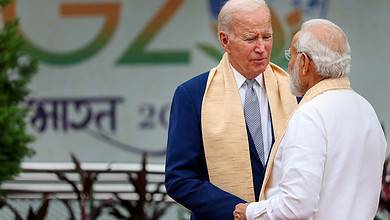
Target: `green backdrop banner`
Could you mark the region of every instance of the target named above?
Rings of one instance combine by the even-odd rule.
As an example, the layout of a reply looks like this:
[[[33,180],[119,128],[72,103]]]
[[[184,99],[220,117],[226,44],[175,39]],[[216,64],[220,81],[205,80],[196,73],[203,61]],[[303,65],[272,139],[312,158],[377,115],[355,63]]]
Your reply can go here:
[[[171,98],[176,87],[182,82],[200,73],[207,71],[217,64],[222,52],[216,37],[216,19],[222,0],[199,0],[195,1],[173,0],[113,0],[63,1],[41,0],[35,1],[17,0],[2,13],[3,21],[20,17],[20,32],[28,42],[27,47],[30,54],[41,61],[39,72],[31,84],[32,94],[27,103],[32,109],[29,120],[29,130],[38,137],[33,146],[37,155],[27,160],[39,162],[59,162],[70,161],[69,153],[73,151],[82,161],[95,162],[138,162],[142,151],[149,151],[152,163],[164,163],[167,129]],[[347,0],[343,1],[329,0],[267,0],[272,12],[274,35],[273,61],[286,68],[287,63],[284,59],[284,50],[289,47],[290,39],[304,21],[311,18],[328,18],[342,27],[349,35],[352,52],[353,62],[351,75],[353,87],[372,103],[384,125],[390,124],[390,107],[386,97],[389,92],[390,82],[387,71],[389,44],[387,43],[390,32],[390,15],[386,11],[390,6],[388,0],[378,0],[371,2],[360,0]]]

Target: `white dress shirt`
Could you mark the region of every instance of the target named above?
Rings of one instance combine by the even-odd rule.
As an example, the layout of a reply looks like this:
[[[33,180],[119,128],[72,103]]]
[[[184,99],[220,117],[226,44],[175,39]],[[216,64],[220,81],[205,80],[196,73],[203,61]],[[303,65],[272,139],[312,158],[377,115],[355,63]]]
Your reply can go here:
[[[263,74],[259,74],[255,79],[258,83],[253,83],[253,87],[256,92],[259,101],[261,118],[261,122],[263,138],[264,156],[265,160],[263,161],[267,162],[271,146],[272,140],[272,128],[269,108],[268,99],[265,87],[264,79],[263,78]],[[245,100],[245,94],[248,87],[245,83],[246,78],[231,66],[233,71],[239,93],[241,100],[242,106],[244,106]]]
[[[377,210],[381,187],[381,178],[387,145],[383,131],[373,108],[365,99],[352,90],[332,90],[319,95],[302,105],[295,113],[290,121],[285,135],[275,158],[270,185],[266,192],[266,200],[249,204],[246,212],[247,220],[259,219],[282,220],[294,219],[335,220],[369,220],[373,219]]]

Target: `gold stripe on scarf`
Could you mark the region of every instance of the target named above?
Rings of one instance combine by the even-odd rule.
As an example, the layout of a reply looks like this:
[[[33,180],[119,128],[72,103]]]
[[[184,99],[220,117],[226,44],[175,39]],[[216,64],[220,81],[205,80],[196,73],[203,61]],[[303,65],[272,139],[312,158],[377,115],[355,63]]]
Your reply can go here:
[[[225,54],[218,66],[210,71],[205,92],[203,99],[201,115],[202,132],[204,148],[210,182],[221,189],[249,202],[255,200],[253,185],[253,181],[248,139],[243,109],[236,82],[232,71],[230,65],[227,54]],[[276,138],[282,133],[282,126],[296,105],[295,97],[288,92],[288,78],[286,73],[275,65],[272,64],[267,67],[264,77]]]
[[[351,89],[350,82],[347,76],[342,78],[330,79],[325,79],[321,81],[308,90],[298,105],[297,110],[301,106],[306,102],[323,93],[330,90],[343,89]],[[266,170],[260,195],[260,200],[265,200],[266,198],[265,192],[269,186],[267,185],[273,181],[271,181],[273,165],[277,152],[280,146],[280,143],[284,136],[285,130],[287,128],[287,124],[289,120],[287,120],[283,130],[284,134],[277,138],[273,147],[270,154],[269,159]],[[289,117],[291,118],[293,114]]]

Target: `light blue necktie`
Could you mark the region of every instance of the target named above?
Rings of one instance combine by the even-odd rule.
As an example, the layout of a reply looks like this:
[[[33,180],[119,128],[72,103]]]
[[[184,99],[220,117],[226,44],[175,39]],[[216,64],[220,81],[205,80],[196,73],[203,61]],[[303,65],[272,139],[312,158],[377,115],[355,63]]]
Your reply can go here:
[[[261,118],[259,102],[256,92],[253,87],[256,82],[255,78],[251,80],[246,80],[247,89],[245,95],[244,112],[245,118],[248,128],[253,140],[258,154],[263,165],[265,165],[264,160],[263,134],[262,133]]]

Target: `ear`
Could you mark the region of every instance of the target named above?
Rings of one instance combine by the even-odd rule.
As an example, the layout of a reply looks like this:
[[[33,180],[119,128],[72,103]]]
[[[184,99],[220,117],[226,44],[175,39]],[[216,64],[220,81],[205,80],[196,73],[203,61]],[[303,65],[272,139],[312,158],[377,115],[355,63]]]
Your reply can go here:
[[[307,53],[301,53],[300,60],[301,58],[300,65],[300,70],[302,71],[300,71],[303,76],[307,75],[309,68],[311,60],[310,59],[306,54]]]
[[[218,35],[219,41],[223,49],[227,52],[229,52],[228,44],[229,42],[228,34],[226,32],[222,31],[218,32]]]

